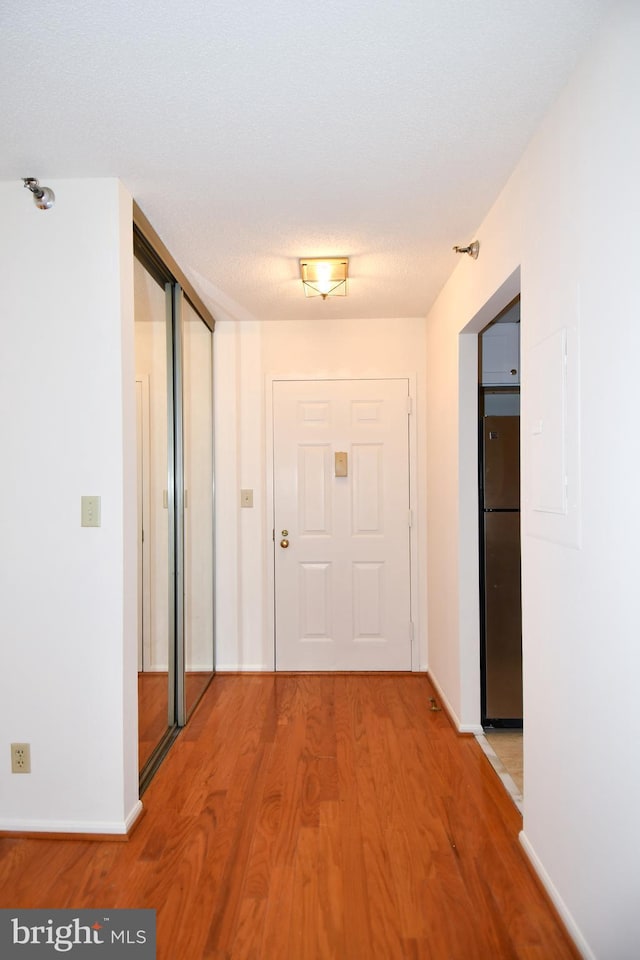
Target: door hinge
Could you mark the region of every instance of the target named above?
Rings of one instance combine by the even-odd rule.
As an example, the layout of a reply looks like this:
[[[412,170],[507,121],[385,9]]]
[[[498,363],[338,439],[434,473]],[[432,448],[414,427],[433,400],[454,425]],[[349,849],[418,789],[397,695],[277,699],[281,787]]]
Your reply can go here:
[[[272,529],[272,541],[275,542],[275,529]]]

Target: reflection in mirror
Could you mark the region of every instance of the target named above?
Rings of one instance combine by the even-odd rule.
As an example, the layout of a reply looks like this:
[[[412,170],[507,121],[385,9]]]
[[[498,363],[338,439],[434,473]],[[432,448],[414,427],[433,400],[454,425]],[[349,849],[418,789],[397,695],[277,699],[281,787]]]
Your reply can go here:
[[[169,533],[167,489],[168,481],[167,313],[165,290],[138,260],[134,259],[135,347],[137,414],[138,544],[138,669],[139,768],[143,768],[173,723],[173,679],[170,675],[171,659],[169,655]]]
[[[186,299],[183,299],[182,318],[184,496],[184,579],[185,711],[188,716],[211,679],[214,668],[213,577],[213,356],[212,352],[213,334]]]

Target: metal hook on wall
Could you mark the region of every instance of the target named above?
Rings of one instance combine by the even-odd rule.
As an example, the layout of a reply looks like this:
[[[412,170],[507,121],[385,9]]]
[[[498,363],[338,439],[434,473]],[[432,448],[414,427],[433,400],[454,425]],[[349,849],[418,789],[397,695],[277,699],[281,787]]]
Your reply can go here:
[[[38,209],[45,210],[51,209],[55,202],[55,194],[51,188],[41,186],[37,178],[29,177],[23,179],[24,186],[32,192],[34,202]]]
[[[465,253],[469,255],[474,260],[478,258],[480,242],[477,240],[466,246],[459,246],[457,245],[453,247],[453,250],[458,253]]]

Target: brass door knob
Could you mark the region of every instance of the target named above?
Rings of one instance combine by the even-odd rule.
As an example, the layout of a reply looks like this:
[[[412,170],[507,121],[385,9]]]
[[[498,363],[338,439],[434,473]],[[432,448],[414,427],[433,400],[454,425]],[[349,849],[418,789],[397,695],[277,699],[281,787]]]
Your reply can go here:
[[[289,543],[288,539],[281,539],[280,544],[281,548],[285,549],[289,547]]]

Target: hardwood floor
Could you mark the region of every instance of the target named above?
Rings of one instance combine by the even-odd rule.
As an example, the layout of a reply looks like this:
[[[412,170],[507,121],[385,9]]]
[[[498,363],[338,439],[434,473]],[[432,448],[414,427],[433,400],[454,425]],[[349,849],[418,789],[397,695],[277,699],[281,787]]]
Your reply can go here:
[[[128,843],[0,839],[0,907],[148,907],[157,909],[158,960],[456,960],[561,960],[578,957],[528,867],[517,837],[522,820],[474,738],[458,738],[444,714],[429,711],[429,681],[420,675],[335,675],[217,676],[145,794],[146,814]]]
[[[142,768],[165,733],[168,726],[168,672],[138,672],[138,733],[139,767]]]
[[[165,733],[168,726],[168,673],[164,672],[138,672],[138,728],[139,768],[142,768]],[[187,708],[189,712],[211,680],[211,672],[192,671],[185,674],[185,687]]]

